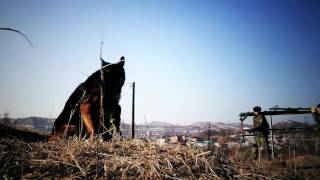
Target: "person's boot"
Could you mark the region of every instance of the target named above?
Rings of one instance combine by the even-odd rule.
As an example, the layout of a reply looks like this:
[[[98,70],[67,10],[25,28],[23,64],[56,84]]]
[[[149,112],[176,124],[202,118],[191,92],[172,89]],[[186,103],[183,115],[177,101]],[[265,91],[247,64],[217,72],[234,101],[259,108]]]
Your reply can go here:
[[[258,145],[253,145],[254,149],[255,149],[254,152],[254,160],[258,160],[259,154],[259,152]]]
[[[268,158],[269,161],[272,160],[272,152],[269,146],[267,146],[267,150]]]

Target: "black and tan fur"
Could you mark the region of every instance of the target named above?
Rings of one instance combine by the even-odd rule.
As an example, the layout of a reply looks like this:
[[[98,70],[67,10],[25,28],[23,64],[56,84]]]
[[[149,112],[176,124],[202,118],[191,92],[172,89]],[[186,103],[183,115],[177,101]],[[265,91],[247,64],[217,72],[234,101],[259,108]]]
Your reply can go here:
[[[83,126],[83,132],[79,135],[85,136],[92,140],[94,134],[101,133],[107,131],[102,137],[106,140],[112,138],[112,133],[116,132],[120,132],[120,119],[121,109],[119,102],[121,94],[121,90],[125,80],[124,61],[124,57],[121,57],[120,62],[113,64],[102,61],[104,78],[103,95],[104,119],[104,123],[99,125],[100,119],[100,102],[101,92],[100,94],[101,75],[100,70],[97,71],[90,76],[89,76],[87,80],[79,85],[71,95],[67,101],[62,112],[55,121],[51,136],[48,141],[52,141],[63,137],[65,131],[68,130],[67,136],[80,133]],[[100,130],[97,129],[101,126]]]

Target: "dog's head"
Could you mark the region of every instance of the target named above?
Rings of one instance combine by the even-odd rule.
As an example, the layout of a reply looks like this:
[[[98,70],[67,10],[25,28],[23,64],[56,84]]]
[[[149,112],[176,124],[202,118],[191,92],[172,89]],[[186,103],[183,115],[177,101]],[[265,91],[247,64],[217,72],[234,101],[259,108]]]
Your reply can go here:
[[[124,69],[125,59],[123,56],[120,59],[120,61],[116,63],[112,63],[106,62],[105,61],[101,59],[102,65],[102,69],[104,74],[104,78],[105,84],[108,88],[113,87],[111,88],[117,91],[120,89],[120,92],[125,80],[125,73]]]
[[[101,60],[102,68],[105,71],[115,70],[115,68],[119,68],[117,69],[122,68],[122,70],[125,63],[125,59],[123,55],[120,59],[121,60],[117,63],[112,64],[112,63],[107,62],[102,59],[99,60]]]

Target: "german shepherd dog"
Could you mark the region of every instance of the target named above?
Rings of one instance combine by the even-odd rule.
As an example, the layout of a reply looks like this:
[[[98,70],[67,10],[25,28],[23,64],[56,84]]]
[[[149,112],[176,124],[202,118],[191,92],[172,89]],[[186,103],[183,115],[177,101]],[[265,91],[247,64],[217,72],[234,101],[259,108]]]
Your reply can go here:
[[[104,81],[101,81],[101,70],[96,71],[92,75],[88,77],[86,81],[80,84],[71,95],[67,101],[62,112],[55,121],[49,141],[52,141],[63,138],[63,136],[70,136],[78,133],[81,137],[85,137],[92,140],[95,133],[103,133],[103,140],[110,140],[113,133],[120,133],[120,120],[121,108],[119,103],[122,87],[125,81],[125,72],[123,67],[125,62],[123,57],[121,57],[119,62],[114,64],[109,63],[102,60],[102,68]],[[100,122],[101,86],[101,82],[103,85],[103,98],[104,122]]]

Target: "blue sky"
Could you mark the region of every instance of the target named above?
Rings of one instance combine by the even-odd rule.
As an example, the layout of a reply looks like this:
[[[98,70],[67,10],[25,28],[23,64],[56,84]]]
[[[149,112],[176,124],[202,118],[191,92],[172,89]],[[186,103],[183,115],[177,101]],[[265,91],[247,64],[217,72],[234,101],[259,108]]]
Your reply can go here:
[[[93,72],[99,68],[99,50],[100,40],[104,39],[103,57],[111,62],[117,62],[121,55],[127,58],[125,66],[127,79],[124,87],[121,101],[123,112],[122,117],[126,123],[130,121],[131,95],[130,82],[136,81],[136,120],[143,124],[145,115],[148,121],[163,121],[180,124],[204,121],[238,122],[240,112],[251,110],[253,106],[260,105],[264,109],[277,105],[285,107],[309,107],[320,103],[319,85],[320,49],[320,1],[285,0],[277,1],[220,0],[180,1],[176,0],[150,1],[31,1],[0,0],[0,27],[9,27],[18,29],[27,34],[35,46],[31,48],[22,37],[12,32],[0,31],[0,114],[8,110],[11,117],[41,116],[48,117],[57,117],[72,91]]]

